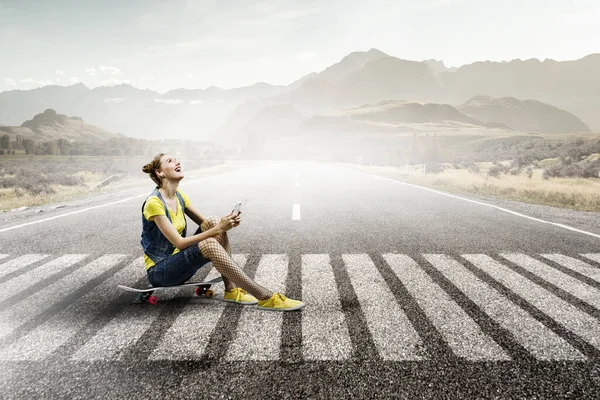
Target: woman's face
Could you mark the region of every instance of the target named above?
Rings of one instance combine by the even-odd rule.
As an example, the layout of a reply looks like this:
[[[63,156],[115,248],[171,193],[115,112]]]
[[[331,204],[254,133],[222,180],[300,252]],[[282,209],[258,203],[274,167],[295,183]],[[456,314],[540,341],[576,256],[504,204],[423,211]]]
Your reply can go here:
[[[179,161],[174,157],[169,155],[165,155],[161,157],[161,167],[159,171],[159,178],[163,173],[166,178],[172,180],[179,180],[183,179],[184,175]]]

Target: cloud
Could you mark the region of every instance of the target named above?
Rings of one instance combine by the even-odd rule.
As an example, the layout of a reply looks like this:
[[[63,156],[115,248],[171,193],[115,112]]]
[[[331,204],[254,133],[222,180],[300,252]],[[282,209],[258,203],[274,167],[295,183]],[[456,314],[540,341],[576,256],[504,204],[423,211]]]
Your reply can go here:
[[[180,104],[184,101],[180,99],[163,99],[155,98],[154,101],[155,103],[172,104]]]
[[[17,85],[15,80],[11,78],[5,78],[5,83],[10,86],[14,86],[16,87]]]
[[[309,9],[295,9],[283,11],[276,12],[272,14],[270,19],[282,20],[287,21],[296,19],[304,17],[309,15],[321,13],[319,12],[323,11],[319,8],[311,8]]]
[[[310,52],[303,52],[299,53],[296,53],[295,55],[296,59],[300,60],[301,61],[311,60],[317,58],[317,54]]]
[[[79,78],[77,77],[72,77],[70,78],[70,82],[71,84],[75,84],[79,82],[80,82]]]
[[[188,78],[190,79],[194,79],[195,77],[193,74],[188,72],[187,75]]]
[[[51,80],[35,80],[31,78],[25,78],[27,79],[22,79],[18,82],[29,85],[35,85],[42,86],[51,85],[55,84],[55,82]]]
[[[122,72],[119,68],[110,66],[106,66],[103,65],[98,67],[98,68],[103,74],[112,75],[117,75],[122,74]]]
[[[189,104],[195,105],[199,105],[204,103],[204,100],[196,99],[197,100],[193,100],[189,101]]]
[[[126,99],[124,98],[105,98],[104,101],[104,103],[113,103],[117,104],[121,103]]]
[[[64,71],[63,71],[59,69],[58,69],[55,71],[55,75],[58,77],[63,76],[65,74]]]
[[[94,76],[96,75],[96,71],[95,68],[89,68],[85,70],[89,75]]]
[[[110,78],[110,79],[102,81],[101,84],[101,86],[113,86],[123,84],[129,84],[130,82],[130,80],[119,80],[114,78]]]

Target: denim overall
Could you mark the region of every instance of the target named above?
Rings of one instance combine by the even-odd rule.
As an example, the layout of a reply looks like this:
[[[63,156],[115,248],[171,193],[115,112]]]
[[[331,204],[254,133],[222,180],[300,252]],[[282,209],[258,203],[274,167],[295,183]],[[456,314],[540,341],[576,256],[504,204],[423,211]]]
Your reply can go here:
[[[142,214],[142,228],[141,243],[145,254],[156,264],[147,270],[147,274],[149,282],[152,286],[172,286],[182,284],[192,277],[200,267],[210,261],[203,257],[197,245],[193,245],[174,254],[175,247],[162,233],[154,221],[148,221]],[[170,222],[172,222],[170,211],[157,187],[148,197],[155,196],[159,197],[165,208],[165,213]],[[176,191],[176,195],[181,207],[183,213],[185,209],[184,204],[184,200],[180,193]],[[181,236],[186,237],[187,227],[187,220]],[[147,198],[142,207],[142,213],[146,202]],[[202,232],[200,227],[196,233]]]

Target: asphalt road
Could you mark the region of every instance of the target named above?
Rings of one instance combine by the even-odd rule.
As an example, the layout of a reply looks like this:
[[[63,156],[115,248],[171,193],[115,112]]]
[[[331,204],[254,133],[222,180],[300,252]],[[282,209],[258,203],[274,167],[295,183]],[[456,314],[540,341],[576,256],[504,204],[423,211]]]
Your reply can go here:
[[[0,223],[0,396],[4,398],[292,398],[374,397],[597,398],[600,394],[600,233],[553,224],[551,218],[536,220],[495,207],[331,165],[305,162],[274,162],[195,181],[183,181],[181,187],[205,215],[225,215],[239,198],[247,197],[241,225],[228,232],[236,261],[259,283],[307,303],[300,313],[275,313],[221,302],[222,286],[217,285],[215,298],[194,297],[192,288],[160,292],[158,305],[140,304],[132,293],[119,290],[117,284],[145,286],[140,244],[141,204],[152,188],[107,196],[40,212],[24,212]],[[210,263],[196,275],[198,280],[218,276]]]

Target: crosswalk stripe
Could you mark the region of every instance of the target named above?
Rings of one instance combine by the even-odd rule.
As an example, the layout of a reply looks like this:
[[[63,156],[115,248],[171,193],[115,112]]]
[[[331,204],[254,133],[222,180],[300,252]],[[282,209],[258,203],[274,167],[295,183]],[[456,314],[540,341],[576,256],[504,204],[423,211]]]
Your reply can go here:
[[[543,360],[559,359],[574,360],[582,360],[586,358],[564,340],[534,318],[524,310],[513,303],[493,288],[481,280],[465,267],[451,257],[441,254],[426,254],[425,258],[431,265],[439,271],[472,301],[503,328],[511,332],[516,340],[524,346],[535,358]],[[461,255],[478,267],[485,263],[484,255]]]
[[[8,254],[0,254],[0,259],[1,259],[5,258],[9,256]]]
[[[24,268],[45,258],[49,257],[49,254],[27,254],[20,257],[13,259],[2,264],[0,264],[0,277],[1,277],[18,270]]]
[[[124,350],[137,342],[153,323],[159,315],[162,308],[159,306],[148,307],[144,304],[131,304],[118,313],[112,320],[101,329],[76,352],[72,355],[71,359],[75,361],[82,361],[107,360],[111,361],[120,360]]]
[[[39,282],[45,280],[51,276],[83,260],[88,255],[82,254],[68,254],[56,259],[16,277],[0,285],[0,302],[20,292],[25,290]]]
[[[391,268],[414,298],[457,356],[473,361],[490,360],[510,360],[511,358],[503,349],[488,336],[483,333],[480,328],[461,307],[452,300],[413,259],[406,255],[400,254],[383,254],[384,258]]]
[[[577,298],[595,307],[600,310],[600,291],[581,281],[543,263],[531,257],[524,254],[506,254],[499,254],[504,258],[522,267],[532,273],[538,276]]]
[[[596,348],[600,349],[600,322],[542,287],[497,261],[486,255],[462,255],[480,269],[551,318],[555,320],[565,328],[579,336]],[[542,339],[547,342],[547,338]]]
[[[5,337],[27,321],[40,314],[54,304],[60,301],[76,290],[86,282],[98,276],[122,260],[127,256],[120,254],[111,254],[102,256],[50,285],[40,290],[33,296],[27,298],[0,312],[0,339]]]
[[[352,347],[347,325],[339,297],[333,271],[328,254],[309,254],[302,256],[302,300],[307,304],[302,312],[302,336],[303,358],[307,360],[342,360],[351,357]]]
[[[368,326],[381,357],[385,360],[397,361],[402,360],[420,360],[426,357],[419,350],[423,343],[421,339],[397,301],[373,262],[367,254],[342,254],[343,259],[363,313],[366,319]]]
[[[119,294],[118,284],[129,284],[136,281],[144,275],[143,258],[140,257],[92,290],[76,302],[71,304],[63,310],[21,338],[0,354],[0,359],[9,360],[44,360],[49,356],[59,347],[65,343],[85,326],[95,319],[97,315],[105,309],[107,303]]]
[[[593,266],[583,261],[565,255],[559,254],[541,254],[543,257],[555,262],[558,264],[570,269],[592,279],[597,282],[600,282],[600,269]]]
[[[598,263],[600,263],[600,253],[589,253],[587,254],[580,254],[583,256],[589,259]]]
[[[212,334],[223,312],[226,303],[222,301],[222,283],[211,287],[216,291],[214,299],[202,299],[188,303],[165,334],[159,344],[149,357],[150,360],[192,360],[201,358]],[[232,257],[242,269],[245,265],[248,258],[242,254],[233,254]],[[213,268],[204,280],[209,280],[220,276],[217,270]]]
[[[231,342],[225,358],[229,361],[240,360],[279,360],[283,316],[281,312],[262,310],[252,307],[244,307],[241,313],[235,339]],[[254,280],[263,287],[276,292],[284,293],[289,261],[287,254],[266,254],[261,257]]]

